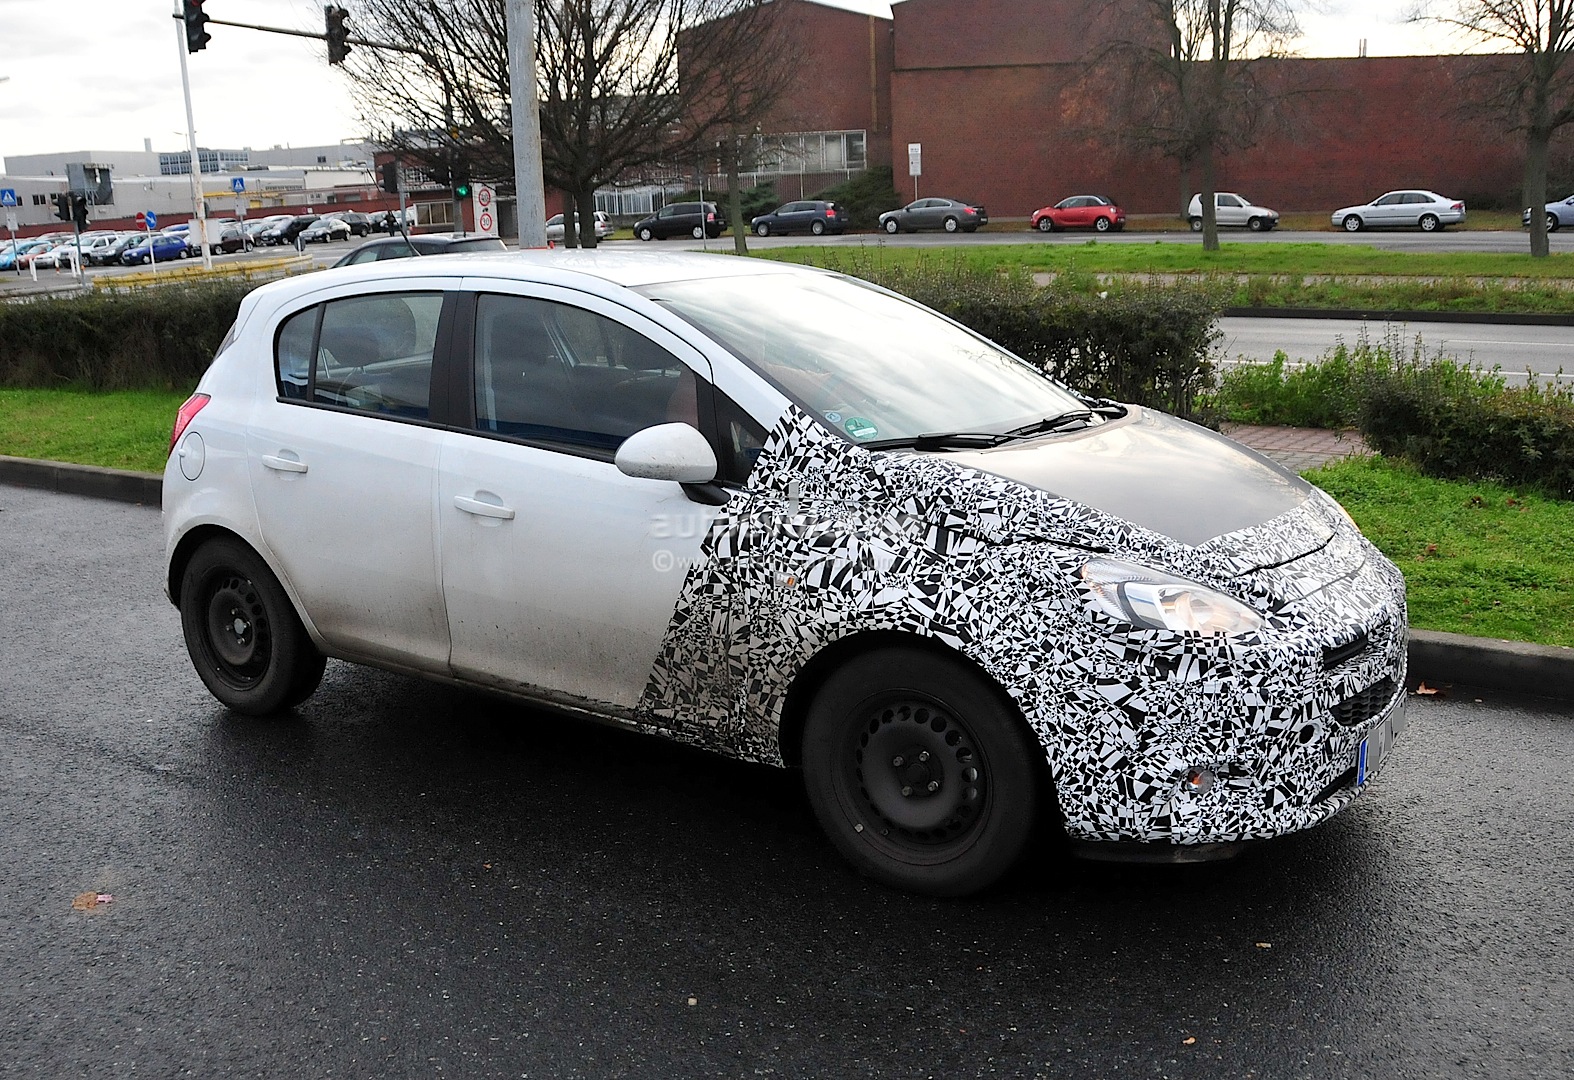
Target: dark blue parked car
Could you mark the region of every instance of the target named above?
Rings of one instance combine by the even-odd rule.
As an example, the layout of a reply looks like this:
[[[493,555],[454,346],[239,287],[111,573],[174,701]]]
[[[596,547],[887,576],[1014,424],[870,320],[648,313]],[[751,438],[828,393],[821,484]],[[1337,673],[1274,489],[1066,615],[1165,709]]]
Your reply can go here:
[[[166,261],[191,257],[192,251],[182,236],[171,234],[156,234],[152,237],[153,257],[156,261]],[[144,240],[128,248],[120,255],[120,261],[126,265],[137,265],[149,262],[149,242]]]
[[[800,231],[818,235],[844,232],[848,221],[848,213],[838,203],[815,200],[801,200],[785,204],[773,212],[753,218],[751,224],[756,234],[762,236]]]

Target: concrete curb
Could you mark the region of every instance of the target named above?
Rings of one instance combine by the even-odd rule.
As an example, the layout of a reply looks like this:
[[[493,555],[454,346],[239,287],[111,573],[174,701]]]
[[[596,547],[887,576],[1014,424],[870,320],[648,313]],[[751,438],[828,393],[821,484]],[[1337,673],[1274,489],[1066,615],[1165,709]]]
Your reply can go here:
[[[1254,307],[1226,307],[1222,313],[1223,317],[1393,322],[1422,322],[1464,324],[1548,326],[1564,327],[1574,326],[1574,315],[1537,313],[1481,313],[1446,311],[1408,311]]]
[[[161,505],[162,475],[66,463],[0,456],[0,482],[63,493],[108,499],[157,507]]]
[[[1525,693],[1574,702],[1574,648],[1547,646],[1412,629],[1408,651],[1410,680],[1438,684],[1459,684]],[[156,474],[0,456],[0,483],[152,506],[161,505],[162,476]]]

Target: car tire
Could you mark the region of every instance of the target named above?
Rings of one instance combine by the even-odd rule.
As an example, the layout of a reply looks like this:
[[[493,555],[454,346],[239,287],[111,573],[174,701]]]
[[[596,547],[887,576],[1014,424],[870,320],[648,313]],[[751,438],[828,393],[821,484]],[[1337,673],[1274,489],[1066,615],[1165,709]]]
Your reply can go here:
[[[1348,232],[1356,232],[1361,231],[1364,226],[1364,221],[1357,215],[1351,214],[1343,218],[1341,224],[1343,229]]]
[[[1546,229],[1548,233],[1556,232],[1560,226],[1560,219],[1554,214],[1548,213],[1546,216]]]
[[[1421,231],[1430,233],[1438,231],[1442,228],[1442,224],[1440,220],[1436,215],[1430,214],[1426,214],[1421,216],[1418,221],[1418,225]]]
[[[1204,224],[1202,217],[1193,217],[1189,219],[1189,227],[1192,232],[1202,232]]]
[[[1095,231],[1100,232],[1105,232],[1109,231],[1111,227],[1111,223],[1109,218],[1101,216],[1095,219],[1094,226]]]
[[[643,227],[637,231],[638,238],[642,241],[650,241],[653,236],[652,230],[648,227]]]
[[[323,674],[326,658],[313,645],[281,585],[257,553],[234,539],[214,539],[200,546],[187,564],[181,578],[180,611],[186,646],[198,674],[214,697],[234,712],[252,716],[272,715],[298,705],[314,692]]]
[[[1043,752],[1005,693],[959,658],[916,649],[885,647],[857,656],[832,674],[814,697],[803,733],[802,760],[807,798],[829,840],[860,873],[892,887],[939,896],[957,896],[979,891],[999,880],[1019,860],[1033,835]]]
[[[770,235],[770,227],[768,223],[764,222],[756,223],[754,230],[757,235],[761,237],[766,237]]]
[[[1253,216],[1247,221],[1247,227],[1249,231],[1256,232],[1264,231],[1265,227],[1265,221],[1260,217]]]
[[[707,235],[707,229],[702,225],[696,225],[691,231],[691,236],[695,239],[705,239]]]
[[[945,217],[943,224],[943,230],[949,233],[954,233],[958,231],[959,227],[959,221],[954,217]]]
[[[888,234],[893,235],[897,234],[900,229],[899,222],[894,218],[886,220],[883,224],[884,231]]]
[[[1054,224],[1052,218],[1046,215],[1038,220],[1036,227],[1039,232],[1049,233],[1054,231]]]
[[[822,236],[826,232],[826,227],[823,221],[816,220],[811,223],[810,228],[811,235]]]

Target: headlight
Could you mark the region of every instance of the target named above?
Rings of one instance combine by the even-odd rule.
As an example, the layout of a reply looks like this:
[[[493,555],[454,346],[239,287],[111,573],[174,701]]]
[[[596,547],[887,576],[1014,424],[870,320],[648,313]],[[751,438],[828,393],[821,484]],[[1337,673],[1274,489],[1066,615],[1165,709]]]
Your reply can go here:
[[[1080,576],[1096,606],[1114,618],[1145,628],[1177,633],[1184,632],[1237,636],[1257,631],[1261,626],[1261,618],[1255,611],[1233,599],[1193,581],[1130,563],[1100,558],[1087,563],[1080,569]]]

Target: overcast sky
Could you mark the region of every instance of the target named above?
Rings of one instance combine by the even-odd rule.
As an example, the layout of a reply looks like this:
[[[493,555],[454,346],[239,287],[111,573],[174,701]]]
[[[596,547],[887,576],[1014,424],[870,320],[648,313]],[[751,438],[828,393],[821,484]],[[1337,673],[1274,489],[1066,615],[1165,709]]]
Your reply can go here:
[[[149,138],[157,151],[185,148],[185,114],[180,90],[178,30],[172,0],[0,0],[0,77],[10,76],[0,84],[0,156],[85,150],[136,150]],[[361,135],[345,78],[327,63],[323,42],[210,25],[212,40],[204,51],[189,56],[197,137],[203,146],[231,148],[329,144]],[[1363,37],[1372,56],[1458,50],[1459,44],[1401,21],[1409,0],[1320,0],[1321,14],[1301,16],[1307,34],[1297,50],[1307,56],[1354,56]],[[323,21],[321,0],[206,0],[209,17],[321,32]],[[883,0],[828,0],[858,11],[889,11]],[[341,0],[353,18],[356,0]]]

